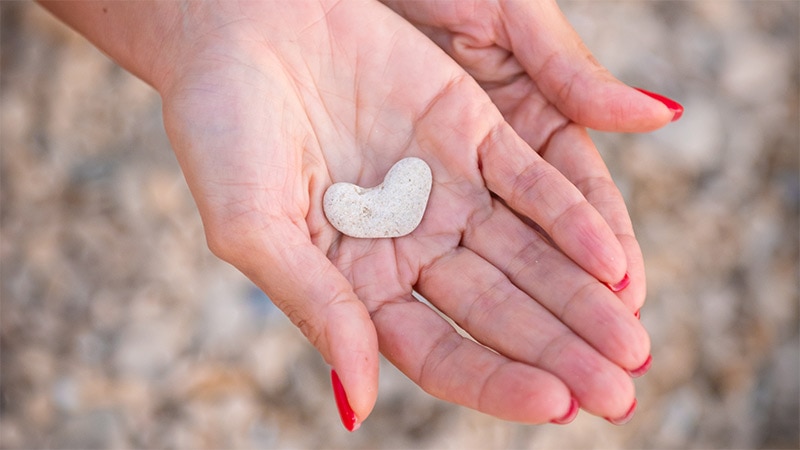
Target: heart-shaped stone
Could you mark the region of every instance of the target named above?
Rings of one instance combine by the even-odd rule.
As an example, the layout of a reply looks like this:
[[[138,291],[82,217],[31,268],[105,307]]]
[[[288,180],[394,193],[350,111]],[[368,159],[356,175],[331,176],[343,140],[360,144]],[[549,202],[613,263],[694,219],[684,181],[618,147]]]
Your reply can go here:
[[[389,171],[380,185],[366,189],[350,183],[340,182],[328,187],[323,199],[324,212],[330,223],[343,234],[358,238],[386,238],[403,236],[413,231],[420,223],[426,208],[432,184],[432,175],[429,165],[419,158],[411,157],[398,161]]]

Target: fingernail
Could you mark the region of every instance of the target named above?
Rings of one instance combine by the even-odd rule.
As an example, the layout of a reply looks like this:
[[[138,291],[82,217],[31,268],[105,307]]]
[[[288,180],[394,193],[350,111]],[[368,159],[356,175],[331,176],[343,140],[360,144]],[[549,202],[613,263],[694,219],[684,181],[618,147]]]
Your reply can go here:
[[[347,430],[351,432],[355,431],[361,425],[357,421],[355,414],[349,404],[346,393],[336,371],[332,369],[331,374],[332,385],[335,399],[342,423]]]
[[[682,105],[675,101],[669,98],[662,95],[639,88],[634,88],[642,93],[651,97],[661,102],[666,105],[669,110],[673,112],[673,116],[672,121],[677,121],[682,116],[684,109]]]
[[[641,310],[637,310],[634,314],[634,315],[637,319],[641,320]]]
[[[630,371],[628,371],[629,375],[634,378],[639,377],[647,373],[651,366],[652,362],[652,355],[649,355],[645,362],[638,368]]]
[[[557,419],[553,419],[550,423],[561,425],[567,424],[573,421],[577,415],[579,411],[579,405],[578,401],[574,398],[571,399],[570,407],[566,415],[561,418]]]
[[[637,403],[636,399],[634,399],[633,403],[625,415],[617,419],[605,418],[607,421],[615,425],[623,425],[629,422],[632,418],[634,414],[636,409]]]
[[[616,292],[622,291],[624,289],[630,284],[630,278],[627,272],[626,273],[622,280],[613,285],[611,284],[606,284],[609,288],[611,291]]]

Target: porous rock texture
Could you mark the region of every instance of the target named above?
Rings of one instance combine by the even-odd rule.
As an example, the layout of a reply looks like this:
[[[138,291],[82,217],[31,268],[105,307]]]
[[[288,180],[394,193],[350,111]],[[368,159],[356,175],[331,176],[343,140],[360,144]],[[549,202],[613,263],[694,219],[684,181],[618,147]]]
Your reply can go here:
[[[370,188],[365,188],[346,182],[335,183],[326,190],[323,200],[324,212],[330,223],[343,234],[358,238],[387,238],[404,236],[412,232],[419,224],[425,212],[432,184],[432,176],[430,168],[424,160],[414,157],[407,157],[394,164],[380,185]]]

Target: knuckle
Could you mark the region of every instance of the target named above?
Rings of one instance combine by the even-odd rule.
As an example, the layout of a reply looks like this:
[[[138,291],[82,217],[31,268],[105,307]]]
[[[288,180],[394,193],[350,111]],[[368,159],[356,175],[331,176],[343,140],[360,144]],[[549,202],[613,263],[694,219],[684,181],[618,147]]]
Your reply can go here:
[[[526,203],[534,204],[538,204],[539,197],[542,196],[537,192],[542,192],[543,184],[549,183],[546,171],[542,170],[538,165],[534,164],[526,167],[515,177],[512,187],[512,192],[513,196],[512,201],[513,205],[518,205]],[[544,191],[550,190],[545,187]]]
[[[310,320],[308,320],[305,316],[294,311],[286,314],[289,318],[313,346],[318,349],[322,341],[322,334],[319,328]]]

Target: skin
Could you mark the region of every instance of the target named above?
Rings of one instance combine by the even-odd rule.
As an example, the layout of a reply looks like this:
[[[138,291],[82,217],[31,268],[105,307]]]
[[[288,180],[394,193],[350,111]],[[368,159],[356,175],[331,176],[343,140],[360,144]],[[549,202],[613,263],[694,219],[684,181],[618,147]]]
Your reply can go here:
[[[515,131],[547,161],[564,174],[602,215],[613,230],[625,250],[631,282],[618,296],[634,313],[643,306],[646,290],[644,267],[641,252],[622,198],[585,128],[616,132],[649,132],[668,124],[674,115],[663,104],[646,96],[618,80],[599,64],[560,11],[554,0],[527,1],[432,0],[421,2],[382,0],[389,6],[423,31],[478,81]]]
[[[157,90],[163,98],[165,128],[201,214],[210,250],[242,271],[280,307],[338,373],[359,423],[369,415],[377,398],[378,350],[416,383],[434,396],[510,420],[539,424],[566,415],[573,396],[587,412],[605,417],[623,417],[634,401],[634,388],[627,371],[640,367],[649,355],[649,336],[631,312],[644,301],[644,278],[640,254],[621,198],[581,124],[642,130],[668,123],[664,107],[614,81],[624,96],[603,87],[608,75],[550,57],[541,70],[523,54],[498,58],[503,46],[526,35],[531,45],[558,48],[560,39],[578,39],[562,30],[566,22],[546,26],[531,39],[532,29],[520,25],[514,38],[489,31],[501,23],[491,20],[486,33],[463,34],[456,16],[436,13],[448,4],[432,3],[411,12],[393,5],[441,45],[442,49],[401,16],[376,1],[295,1],[289,2],[133,2],[45,3],[47,8]],[[346,181],[368,187],[379,183],[393,163],[407,156],[419,156],[431,166],[434,181],[426,215],[414,233],[397,239],[355,239],[340,235],[326,220],[321,208],[324,191],[333,182]],[[411,297],[415,289],[475,339],[462,338],[436,311]],[[619,281],[627,271],[635,282],[618,297],[603,284]],[[564,70],[577,71],[571,88],[565,90],[552,80]],[[450,41],[483,38],[475,52],[464,52]],[[585,105],[579,102],[592,95],[611,97]],[[528,4],[529,13],[554,13]],[[612,119],[602,118],[611,104]],[[483,57],[496,62],[483,66]]]

